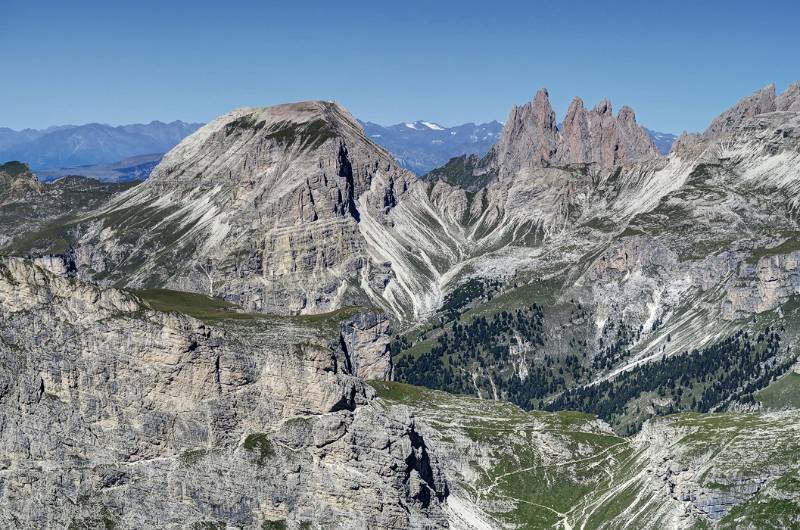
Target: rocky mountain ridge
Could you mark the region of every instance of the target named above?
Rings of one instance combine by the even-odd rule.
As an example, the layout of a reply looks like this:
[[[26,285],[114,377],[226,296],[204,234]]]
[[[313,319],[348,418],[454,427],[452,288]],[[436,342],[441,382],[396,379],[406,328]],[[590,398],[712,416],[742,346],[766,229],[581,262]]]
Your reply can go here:
[[[561,128],[557,126],[556,116],[550,104],[547,89],[540,89],[532,101],[520,107],[514,107],[506,121],[501,139],[496,148],[496,162],[500,169],[501,174],[512,175],[529,165],[563,165],[573,163],[595,163],[604,168],[610,168],[637,160],[659,157],[658,150],[647,132],[637,125],[634,112],[630,107],[623,106],[615,118],[610,101],[604,99],[588,112],[580,98],[574,98],[564,118]]]
[[[355,360],[338,347],[334,327],[292,321],[231,320],[225,315],[211,324],[173,312],[153,311],[145,300],[128,292],[102,288],[53,274],[21,259],[0,259],[0,434],[5,450],[0,462],[0,521],[8,527],[182,527],[223,524],[247,527],[278,525],[294,528],[322,521],[334,526],[395,528],[447,526],[443,509],[448,490],[440,467],[408,413],[387,413],[374,405],[375,392],[350,371]]]
[[[707,138],[715,138],[739,126],[747,119],[763,114],[774,112],[800,112],[800,82],[794,82],[781,94],[776,96],[776,88],[773,83],[758,90],[751,95],[742,99],[733,107],[716,118],[702,135]]]
[[[500,275],[517,274],[517,266],[507,268],[509,254],[528,255],[526,269],[535,268],[540,245],[574,244],[574,237],[605,241],[611,235],[603,230],[574,230],[583,222],[622,226],[653,208],[670,193],[679,193],[694,171],[715,163],[714,154],[724,142],[707,139],[682,157],[680,145],[669,160],[656,156],[652,143],[633,141],[645,136],[627,108],[614,118],[606,102],[588,113],[576,99],[561,134],[543,90],[532,103],[514,110],[498,146],[483,159],[460,159],[420,181],[394,164],[388,154],[368,140],[356,121],[339,107],[317,102],[264,110],[242,109],[207,125],[164,158],[149,181],[109,204],[100,214],[74,228],[78,241],[72,250],[78,270],[93,278],[201,291],[214,291],[253,310],[323,311],[367,299],[401,318],[428,315],[441,303],[456,274],[478,263],[496,263]],[[148,246],[162,248],[161,238],[177,243],[162,255],[167,270],[146,256]],[[567,159],[561,166],[541,166],[544,145],[553,163]],[[748,143],[755,129],[737,134],[735,129],[727,134]],[[150,228],[139,237],[128,229],[129,224]],[[136,240],[120,246],[121,228]],[[765,133],[785,125],[760,122]],[[270,234],[254,245],[253,232]],[[621,156],[642,158],[618,166]],[[629,145],[622,151],[607,148],[619,143]],[[460,189],[469,178],[473,184],[466,189],[474,198]],[[587,156],[604,162],[586,164]],[[121,270],[114,264],[125,261],[127,270]],[[193,243],[199,239],[206,241],[199,249]],[[783,141],[791,150],[791,135]]]
[[[380,351],[381,320],[357,315],[340,327],[337,318],[309,320],[228,313],[207,313],[204,320],[154,307],[150,294],[103,288],[51,273],[25,260],[3,257],[0,261],[0,437],[6,450],[0,462],[0,522],[15,527],[83,526],[92,528],[157,526],[167,528],[224,526],[274,528],[506,528],[611,527],[633,521],[638,528],[688,528],[695,525],[792,527],[799,519],[785,503],[795,495],[792,484],[799,470],[793,456],[800,442],[795,411],[762,414],[678,415],[650,422],[635,438],[620,438],[589,414],[525,412],[509,404],[445,394],[389,382],[364,383],[350,368],[363,365],[350,354]],[[338,344],[362,345],[348,352]],[[782,505],[780,514],[764,514]]]

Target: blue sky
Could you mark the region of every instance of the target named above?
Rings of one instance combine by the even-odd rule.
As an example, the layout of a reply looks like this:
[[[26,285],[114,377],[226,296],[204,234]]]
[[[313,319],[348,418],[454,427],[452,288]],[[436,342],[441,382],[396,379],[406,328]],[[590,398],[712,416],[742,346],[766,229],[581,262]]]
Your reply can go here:
[[[640,123],[661,131],[701,130],[717,114],[745,95],[772,81],[781,89],[800,77],[800,11],[797,2],[682,1],[642,2],[439,2],[191,1],[35,1],[1,0],[0,11],[0,126],[19,128],[94,121],[115,124],[153,120],[206,121],[233,108],[307,99],[331,99],[341,102],[360,118],[386,124],[421,119],[452,125],[466,121],[504,120],[512,105],[528,101],[539,87],[547,87],[559,118],[576,94],[590,106],[608,96],[617,108],[626,103],[635,109]]]

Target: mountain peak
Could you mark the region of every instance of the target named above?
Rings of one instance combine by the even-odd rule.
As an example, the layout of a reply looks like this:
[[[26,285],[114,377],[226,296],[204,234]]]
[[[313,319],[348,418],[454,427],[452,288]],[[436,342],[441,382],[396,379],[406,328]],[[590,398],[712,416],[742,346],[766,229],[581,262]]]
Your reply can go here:
[[[737,104],[714,119],[704,133],[705,138],[715,138],[727,132],[741,124],[744,120],[751,118],[757,115],[776,111],[776,89],[774,84],[769,84],[756,91],[751,95],[743,98],[737,102]]]
[[[192,134],[165,155],[148,180],[125,194],[111,207],[113,212],[130,211],[136,219],[139,238],[176,249],[165,267],[143,258],[134,272],[136,281],[162,285],[182,281],[181,287],[200,292],[208,288],[209,279],[199,272],[210,261],[227,267],[240,262],[248,273],[237,274],[222,287],[216,286],[214,293],[232,298],[249,309],[278,311],[283,313],[328,311],[336,308],[358,283],[366,259],[358,224],[380,222],[402,198],[416,180],[411,173],[398,167],[390,155],[367,137],[356,119],[336,102],[306,101],[261,108],[240,108],[219,117]],[[325,279],[309,287],[297,279],[305,276]],[[143,214],[149,208],[163,211],[168,218]],[[104,218],[105,226],[116,230],[114,214]],[[124,248],[124,252],[137,253],[135,248]]]
[[[635,160],[659,156],[658,150],[647,132],[637,125],[634,110],[624,105],[616,118],[613,114],[613,107],[609,99],[603,99],[590,112],[586,112],[583,101],[577,97],[573,99],[566,114],[560,131],[556,125],[556,118],[549,101],[549,95],[546,89],[540,89],[531,103],[513,109],[504,127],[501,140],[497,147],[498,163],[502,174],[513,174],[523,167],[558,164],[563,165],[574,163],[597,163],[605,167],[611,167]]]
[[[549,105],[549,92],[547,88],[543,87],[542,86],[535,94],[533,100],[534,102],[541,101],[543,101],[541,102],[547,101]]]
[[[778,111],[787,111],[800,112],[800,81],[796,81],[789,86],[784,93],[780,94],[776,99],[776,107]]]
[[[549,102],[549,95],[546,88],[539,89],[531,102],[521,106],[514,106],[504,126],[500,142],[497,147],[499,156],[498,161],[504,173],[514,172],[526,165],[539,165],[548,163],[556,152],[557,130],[555,114]]]
[[[32,192],[37,193],[41,192],[41,184],[36,176],[27,164],[16,161],[10,161],[0,165],[0,204],[20,199]]]
[[[267,107],[243,107],[232,111],[210,122],[188,137],[165,156],[162,164],[154,170],[152,178],[161,178],[164,174],[160,169],[161,165],[170,166],[178,160],[184,161],[194,156],[198,156],[207,149],[209,142],[222,141],[227,145],[239,142],[246,142],[256,138],[266,146],[271,146],[298,151],[311,151],[317,149],[330,140],[342,136],[355,136],[367,141],[360,123],[345,109],[336,102],[311,100],[283,104]]]
[[[636,123],[636,118],[634,110],[628,106],[623,106],[618,113],[617,119],[621,121],[631,122],[632,123]]]
[[[605,115],[613,115],[613,108],[612,104],[609,99],[604,98],[594,107],[593,111],[598,114]]]

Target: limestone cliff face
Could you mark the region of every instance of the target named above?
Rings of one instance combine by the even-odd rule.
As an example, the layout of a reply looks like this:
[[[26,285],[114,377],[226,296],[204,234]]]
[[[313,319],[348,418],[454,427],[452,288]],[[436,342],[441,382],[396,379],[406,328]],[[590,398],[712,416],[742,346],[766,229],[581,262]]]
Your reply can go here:
[[[392,379],[392,361],[389,346],[390,339],[389,330],[390,321],[385,314],[370,312],[357,314],[347,319],[340,324],[340,340],[342,349],[346,354],[353,374],[365,380],[382,380],[387,381]]]
[[[394,528],[446,526],[441,504],[448,493],[442,471],[411,417],[402,413],[388,413],[373,404],[374,391],[352,374],[343,351],[329,346],[332,338],[325,331],[293,322],[209,325],[186,316],[153,311],[132,294],[57,276],[22,259],[1,259],[0,264],[0,445],[0,524],[5,527],[38,528],[115,525],[121,528],[180,528],[207,523],[249,528],[284,520],[290,529],[309,522],[315,527]]]
[[[778,308],[792,296],[800,293],[800,250],[794,252],[761,257],[754,266],[744,264],[739,270],[736,283],[728,290],[723,304],[724,314],[727,318],[734,318],[755,313],[760,313]]]
[[[738,515],[737,526],[753,527],[742,514],[731,514],[736,507],[756,498],[765,505],[774,497],[786,499],[786,494],[776,487],[776,482],[794,467],[781,456],[782,449],[798,442],[797,431],[791,425],[797,418],[797,411],[782,413],[732,416],[719,424],[705,423],[702,416],[680,416],[670,419],[661,419],[650,421],[632,441],[645,464],[642,468],[639,495],[646,498],[651,495],[660,497],[660,501],[653,503],[661,514],[672,512],[667,526],[673,528],[688,527],[691,520],[698,520],[713,524],[718,523],[727,515]],[[796,516],[788,515],[787,520],[795,519],[794,524],[784,521],[774,522],[775,526],[788,528],[796,524]],[[731,434],[739,422],[747,424],[741,437]],[[747,464],[758,461],[758,465]]]
[[[590,136],[590,131],[589,118],[583,102],[581,98],[575,97],[572,101],[568,109],[563,121],[561,133],[562,139],[562,146],[560,157],[563,160],[569,160],[575,163],[588,163],[593,159],[592,147],[587,140]]]

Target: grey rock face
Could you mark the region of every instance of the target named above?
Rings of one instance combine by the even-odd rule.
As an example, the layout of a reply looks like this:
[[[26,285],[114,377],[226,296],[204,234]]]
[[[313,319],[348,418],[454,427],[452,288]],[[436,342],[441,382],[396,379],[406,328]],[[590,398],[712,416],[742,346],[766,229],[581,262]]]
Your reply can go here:
[[[540,165],[548,163],[556,153],[558,132],[555,114],[549,102],[549,95],[546,89],[540,89],[536,94],[532,102],[519,106],[514,106],[505,123],[497,150],[497,162],[505,174],[512,174],[525,165]]]
[[[776,110],[781,111],[800,112],[800,81],[797,81],[789,86],[785,92],[777,96],[776,101]]]
[[[497,161],[502,175],[515,175],[521,168],[545,165],[560,165],[594,163],[609,168],[636,160],[655,158],[659,156],[658,150],[647,132],[636,124],[634,112],[630,107],[623,107],[617,116],[613,116],[612,105],[605,99],[590,111],[586,110],[580,98],[575,98],[570,105],[560,130],[557,126],[555,114],[550,106],[548,92],[543,88],[536,95],[533,101],[521,107],[514,107],[506,122],[500,142],[497,147]]]
[[[593,156],[592,147],[589,141],[590,135],[590,128],[588,114],[584,107],[582,99],[575,97],[571,103],[563,121],[561,133],[562,139],[562,148],[559,154],[561,159],[565,161],[571,161],[575,163],[587,163],[591,161]]]
[[[0,522],[4,527],[37,528],[116,525],[122,528],[182,528],[196,524],[225,522],[228,526],[257,527],[268,521],[285,521],[290,529],[307,522],[315,528],[433,528],[447,525],[441,508],[448,488],[438,462],[407,413],[387,413],[373,403],[374,392],[348,370],[345,352],[330,347],[324,331],[291,322],[208,325],[185,316],[152,311],[134,295],[57,276],[20,259],[1,259],[0,268],[0,443],[4,448],[0,463]]]
[[[372,281],[369,257],[358,229],[362,216],[369,213],[379,222],[416,179],[411,173],[398,167],[388,153],[370,141],[352,116],[335,103],[307,102],[267,108],[237,110],[208,124],[167,154],[146,183],[108,205],[91,223],[82,224],[80,241],[75,245],[78,268],[88,276],[104,280],[121,280],[131,286],[154,285],[218,294],[251,310],[285,313],[317,313],[365,301],[359,283]]]
[[[776,111],[776,101],[775,84],[770,84],[760,89],[749,96],[742,99],[733,107],[714,119],[711,124],[704,133],[704,136],[708,138],[715,138],[728,131],[745,120],[761,114],[772,112]]]
[[[340,325],[340,340],[342,348],[348,358],[351,372],[355,375],[365,380],[382,380],[387,381],[392,379],[392,363],[391,354],[389,349],[390,337],[388,333],[390,322],[387,316],[381,313],[368,312],[357,314],[343,321]]]
[[[800,293],[800,251],[761,257],[754,266],[741,266],[735,285],[731,286],[723,303],[723,314],[728,318],[734,318],[755,313],[760,313],[777,308],[784,303],[792,296]]]
[[[18,162],[10,162],[0,165],[0,205],[3,205],[28,199],[33,195],[41,194],[42,190],[42,186],[30,169],[26,164]]]

